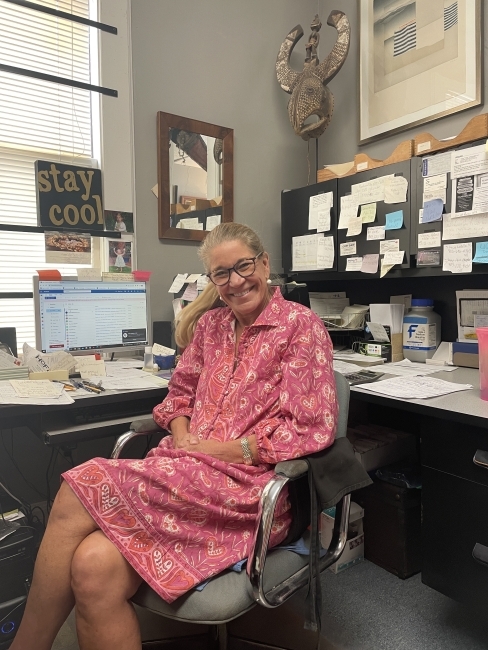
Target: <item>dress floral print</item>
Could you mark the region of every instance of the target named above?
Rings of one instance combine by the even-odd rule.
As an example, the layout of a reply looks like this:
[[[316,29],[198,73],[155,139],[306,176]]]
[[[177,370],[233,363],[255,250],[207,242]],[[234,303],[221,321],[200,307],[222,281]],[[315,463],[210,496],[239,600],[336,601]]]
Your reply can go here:
[[[257,438],[259,464],[255,466],[220,461],[204,454],[173,448],[172,437],[168,436],[142,460],[111,460],[95,458],[63,475],[100,528],[145,581],[167,602],[171,602],[201,582],[248,556],[253,540],[261,491],[272,475],[272,468],[277,462],[306,455],[323,449],[333,443],[337,416],[331,342],[320,320],[308,308],[284,300],[278,288],[270,302],[252,326],[245,328],[235,353],[235,317],[228,307],[210,310],[198,322],[193,340],[184,353],[170,382],[168,396],[153,412],[155,421],[166,430],[172,419],[183,415],[191,419],[190,430],[200,438],[227,441],[254,434]],[[279,544],[285,537],[291,521],[287,496],[282,494],[273,526],[271,545]]]

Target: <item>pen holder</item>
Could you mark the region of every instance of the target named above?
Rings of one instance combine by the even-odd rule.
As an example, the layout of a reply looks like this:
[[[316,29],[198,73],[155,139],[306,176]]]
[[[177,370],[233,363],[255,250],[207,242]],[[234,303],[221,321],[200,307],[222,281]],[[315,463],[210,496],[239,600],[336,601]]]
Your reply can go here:
[[[488,401],[488,328],[477,328],[476,332],[478,340],[479,360],[480,391],[481,399]]]

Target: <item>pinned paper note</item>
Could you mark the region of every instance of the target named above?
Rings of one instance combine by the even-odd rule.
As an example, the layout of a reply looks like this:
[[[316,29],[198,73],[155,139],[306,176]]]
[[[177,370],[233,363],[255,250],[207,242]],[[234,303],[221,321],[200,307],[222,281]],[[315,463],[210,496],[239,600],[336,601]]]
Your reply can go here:
[[[379,254],[367,254],[369,255],[364,255],[362,259],[361,272],[366,273],[373,274],[377,273],[378,269],[379,258]]]
[[[383,324],[377,323],[367,322],[367,326],[369,329],[374,341],[380,342],[384,342],[389,343],[390,341],[388,334]]]
[[[452,151],[442,153],[431,156],[427,156],[422,159],[422,175],[424,178],[443,174],[450,173],[451,169]]]
[[[194,283],[188,284],[182,296],[182,299],[191,302],[197,298],[198,296],[197,282],[192,282]]]
[[[101,269],[97,268],[78,268],[77,271],[77,275],[78,281],[101,281],[102,277],[101,273]]]
[[[486,241],[484,242],[476,242],[475,256],[472,261],[476,263],[483,263],[488,264],[488,242]]]
[[[386,214],[386,219],[385,230],[394,230],[402,228],[403,224],[403,210],[399,210],[394,212]]]
[[[355,255],[356,253],[356,241],[352,241],[350,242],[341,243],[340,245],[340,256]]]
[[[479,215],[457,218],[452,218],[452,214],[443,214],[443,225],[442,238],[445,242],[446,240],[467,239],[471,239],[479,237],[488,237],[488,220],[486,215]]]
[[[372,227],[368,227],[367,230],[367,240],[380,240],[385,239],[385,226],[374,226]]]
[[[328,269],[333,267],[334,263],[335,254],[334,243],[334,239],[333,235],[328,237],[318,237],[317,244],[317,269]]]
[[[382,261],[387,265],[395,265],[402,264],[404,259],[405,251],[390,251],[385,253],[384,257]]]
[[[433,176],[428,177],[424,179],[424,193],[433,192],[447,188],[447,175],[448,174],[444,173]]]
[[[197,283],[197,288],[199,291],[203,291],[207,285],[209,281],[209,279],[206,275],[202,275],[198,278]]]
[[[383,278],[393,267],[393,265],[391,264],[385,264],[383,260],[381,261],[380,272],[380,278]]]
[[[349,220],[347,233],[346,234],[347,237],[361,235],[363,222],[361,217],[357,217]]]
[[[215,227],[221,223],[221,215],[211,215],[206,217],[206,231],[210,231],[214,229]]]
[[[472,271],[472,242],[466,242],[468,243],[446,244],[443,248],[443,271],[449,271],[453,273],[468,273]]]
[[[380,254],[384,254],[388,252],[394,252],[399,251],[399,246],[400,240],[398,239],[392,239],[390,240],[386,240],[380,241]]]
[[[441,233],[442,232],[438,231],[433,232],[419,233],[418,238],[418,249],[422,249],[440,247],[441,245]]]
[[[402,203],[406,202],[408,183],[407,179],[402,176],[390,176],[385,178],[384,187],[384,203],[389,204]]]
[[[185,274],[177,274],[177,275],[174,279],[168,291],[170,293],[178,293],[182,288],[186,280],[188,274],[184,273]]]
[[[341,197],[341,207],[339,220],[338,229],[347,229],[348,227],[349,220],[354,219],[357,217],[358,210],[359,206],[355,198],[351,195],[346,195]]]
[[[361,211],[360,216],[363,223],[371,223],[375,221],[376,215],[376,211],[377,203],[371,203],[369,204],[365,204],[361,206]]]
[[[190,274],[186,277],[185,282],[185,283],[190,284],[197,282],[201,275],[202,274],[197,273],[193,273],[195,274]]]
[[[346,267],[346,271],[361,271],[362,263],[362,257],[349,257],[347,260]]]
[[[328,268],[332,268],[334,260],[334,246],[333,237],[325,237],[321,234],[314,234],[312,235],[297,236],[292,238],[292,267],[294,271],[316,270]]]
[[[328,212],[330,217],[330,210],[333,204],[333,192],[328,192],[309,197],[309,215],[308,230],[317,230],[319,218],[319,212]]]
[[[331,223],[330,208],[318,211],[317,220],[317,232],[326,232],[330,231],[331,227]]]
[[[417,267],[428,266],[439,266],[441,261],[441,254],[440,250],[419,250],[417,256]]]

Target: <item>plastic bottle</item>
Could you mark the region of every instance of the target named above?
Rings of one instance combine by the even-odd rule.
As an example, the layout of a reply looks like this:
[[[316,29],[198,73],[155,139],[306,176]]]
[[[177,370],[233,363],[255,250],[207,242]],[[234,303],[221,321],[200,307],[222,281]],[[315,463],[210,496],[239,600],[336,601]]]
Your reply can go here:
[[[143,371],[153,372],[154,370],[154,360],[151,346],[146,346],[145,348],[144,355]]]
[[[433,356],[441,341],[441,317],[433,311],[433,300],[429,299],[412,299],[412,307],[404,317],[403,322],[403,351],[404,357],[414,362],[424,362]]]

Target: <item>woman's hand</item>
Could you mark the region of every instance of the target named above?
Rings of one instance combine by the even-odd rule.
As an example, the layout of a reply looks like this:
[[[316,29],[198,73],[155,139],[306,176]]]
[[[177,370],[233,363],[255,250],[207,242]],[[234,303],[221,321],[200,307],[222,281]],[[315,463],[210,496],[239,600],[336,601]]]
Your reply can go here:
[[[192,440],[196,443],[198,442],[198,438],[190,433],[190,420],[186,417],[182,416],[173,419],[170,424],[171,433],[173,438],[173,444],[175,449],[187,449]]]
[[[244,464],[244,460],[240,439],[224,442],[213,440],[200,440],[194,436],[190,436],[189,443],[180,447],[190,452],[199,452],[225,462],[237,464]],[[250,435],[248,439],[254,462],[258,460],[257,444],[255,435]]]

